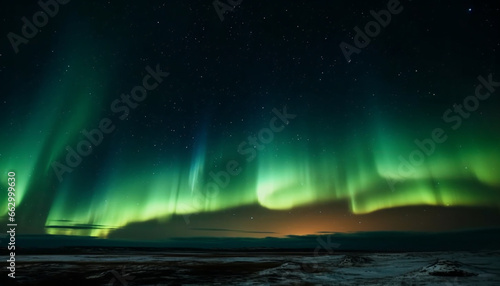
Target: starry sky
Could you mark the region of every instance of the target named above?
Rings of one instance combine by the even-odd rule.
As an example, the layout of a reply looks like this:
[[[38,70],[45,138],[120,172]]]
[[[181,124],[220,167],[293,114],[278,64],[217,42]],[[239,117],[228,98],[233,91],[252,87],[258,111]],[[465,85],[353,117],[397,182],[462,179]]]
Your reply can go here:
[[[0,78],[2,82],[0,104],[0,168],[2,189],[7,189],[7,172],[16,172],[16,220],[20,234],[88,236],[118,239],[159,239],[173,237],[276,237],[332,232],[378,231],[439,231],[500,226],[500,59],[500,5],[494,1],[321,1],[233,1],[237,6],[229,10],[225,1],[60,1],[51,7],[43,27],[30,30],[25,22],[44,21],[41,5],[33,1],[1,2]],[[7,221],[7,194],[0,197],[1,221]]]

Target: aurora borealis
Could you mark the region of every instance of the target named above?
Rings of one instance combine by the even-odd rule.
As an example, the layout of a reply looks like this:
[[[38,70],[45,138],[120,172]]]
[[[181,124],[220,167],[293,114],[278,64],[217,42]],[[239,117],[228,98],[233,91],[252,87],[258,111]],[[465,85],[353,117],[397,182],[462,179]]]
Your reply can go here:
[[[7,172],[16,172],[16,215],[20,233],[136,239],[134,232],[145,233],[143,239],[177,236],[269,236],[304,235],[323,231],[344,232],[367,230],[434,230],[498,226],[500,215],[500,117],[499,14],[492,1],[448,4],[405,3],[405,10],[348,64],[338,45],[354,36],[353,28],[370,20],[369,10],[383,8],[387,2],[366,2],[358,7],[348,2],[298,4],[282,1],[271,3],[244,1],[221,20],[210,1],[154,1],[146,3],[100,3],[71,1],[27,44],[14,53],[6,36],[2,40],[0,62],[2,89],[0,105],[0,154],[1,186],[7,187]],[[83,132],[98,128],[102,118],[109,118],[116,128],[104,135],[101,142],[60,180],[53,167],[54,161],[65,165],[68,147],[75,148],[85,137]],[[113,102],[142,82],[150,67],[159,66],[170,74],[139,103],[125,112],[113,112]],[[2,34],[21,30],[21,18],[40,8],[34,3],[4,4]],[[7,221],[7,195],[0,198],[2,220]]]

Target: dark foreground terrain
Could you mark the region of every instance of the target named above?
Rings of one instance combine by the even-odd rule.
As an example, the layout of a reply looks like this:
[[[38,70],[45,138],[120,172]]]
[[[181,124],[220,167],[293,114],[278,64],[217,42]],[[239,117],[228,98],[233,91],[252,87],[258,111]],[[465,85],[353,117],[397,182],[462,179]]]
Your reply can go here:
[[[147,253],[135,251],[129,253],[58,255],[19,255],[16,260],[16,279],[8,278],[6,271],[0,280],[1,285],[170,285],[500,285],[500,252],[442,252],[408,253],[337,253],[318,255],[311,253],[290,252],[228,253],[192,252],[170,253]]]

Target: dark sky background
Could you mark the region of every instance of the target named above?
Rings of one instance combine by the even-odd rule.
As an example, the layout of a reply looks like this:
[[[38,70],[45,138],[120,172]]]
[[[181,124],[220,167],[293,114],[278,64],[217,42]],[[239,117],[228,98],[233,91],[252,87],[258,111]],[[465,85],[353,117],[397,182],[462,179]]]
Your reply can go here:
[[[225,11],[222,22],[211,1],[71,1],[59,7],[35,35],[23,35],[23,16],[31,22],[41,7],[34,1],[1,2],[0,79],[2,83],[0,105],[0,164],[2,189],[7,189],[8,172],[16,172],[16,219],[19,234],[91,236],[116,239],[157,239],[189,236],[256,237],[316,234],[320,232],[386,231],[437,231],[499,226],[500,216],[500,104],[499,93],[500,5],[495,1],[400,1],[400,11],[348,62],[339,45],[344,43],[355,47],[356,31],[375,19],[369,11],[387,9],[388,1],[243,1],[232,11]],[[0,197],[2,221],[7,221],[7,191]],[[131,100],[130,93],[146,89],[150,89]],[[15,48],[10,42],[25,39]]]

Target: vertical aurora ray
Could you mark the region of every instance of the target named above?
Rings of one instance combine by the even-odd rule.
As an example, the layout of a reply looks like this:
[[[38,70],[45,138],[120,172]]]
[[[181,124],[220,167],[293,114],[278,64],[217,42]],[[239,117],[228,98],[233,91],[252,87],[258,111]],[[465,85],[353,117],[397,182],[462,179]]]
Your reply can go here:
[[[197,138],[193,140],[195,140],[194,152],[192,156],[190,169],[189,176],[189,185],[191,190],[191,194],[200,188],[199,182],[200,177],[203,175],[204,171],[206,152],[206,140],[207,134],[206,127],[202,127],[203,130],[197,134]]]
[[[49,188],[52,184],[50,179],[54,174],[51,165],[54,161],[64,157],[66,153],[65,146],[71,145],[80,140],[80,131],[96,120],[107,93],[105,82],[107,77],[88,66],[86,57],[92,56],[87,52],[92,50],[89,45],[81,45],[75,49],[69,49],[64,62],[53,62],[46,67],[47,71],[42,83],[37,87],[33,83],[22,89],[23,93],[34,93],[36,100],[26,108],[29,110],[24,118],[18,117],[15,124],[8,127],[5,123],[3,127],[17,142],[9,142],[4,148],[5,152],[9,157],[0,163],[3,170],[12,170],[16,172],[16,204],[21,206],[25,197],[31,195],[35,197],[41,196],[50,201],[50,195],[42,192],[35,193],[42,187]],[[6,208],[2,206],[2,214],[6,214]],[[47,72],[58,69],[59,73]],[[20,96],[33,97],[27,94],[20,94]],[[1,197],[0,201],[3,202],[5,198]]]

